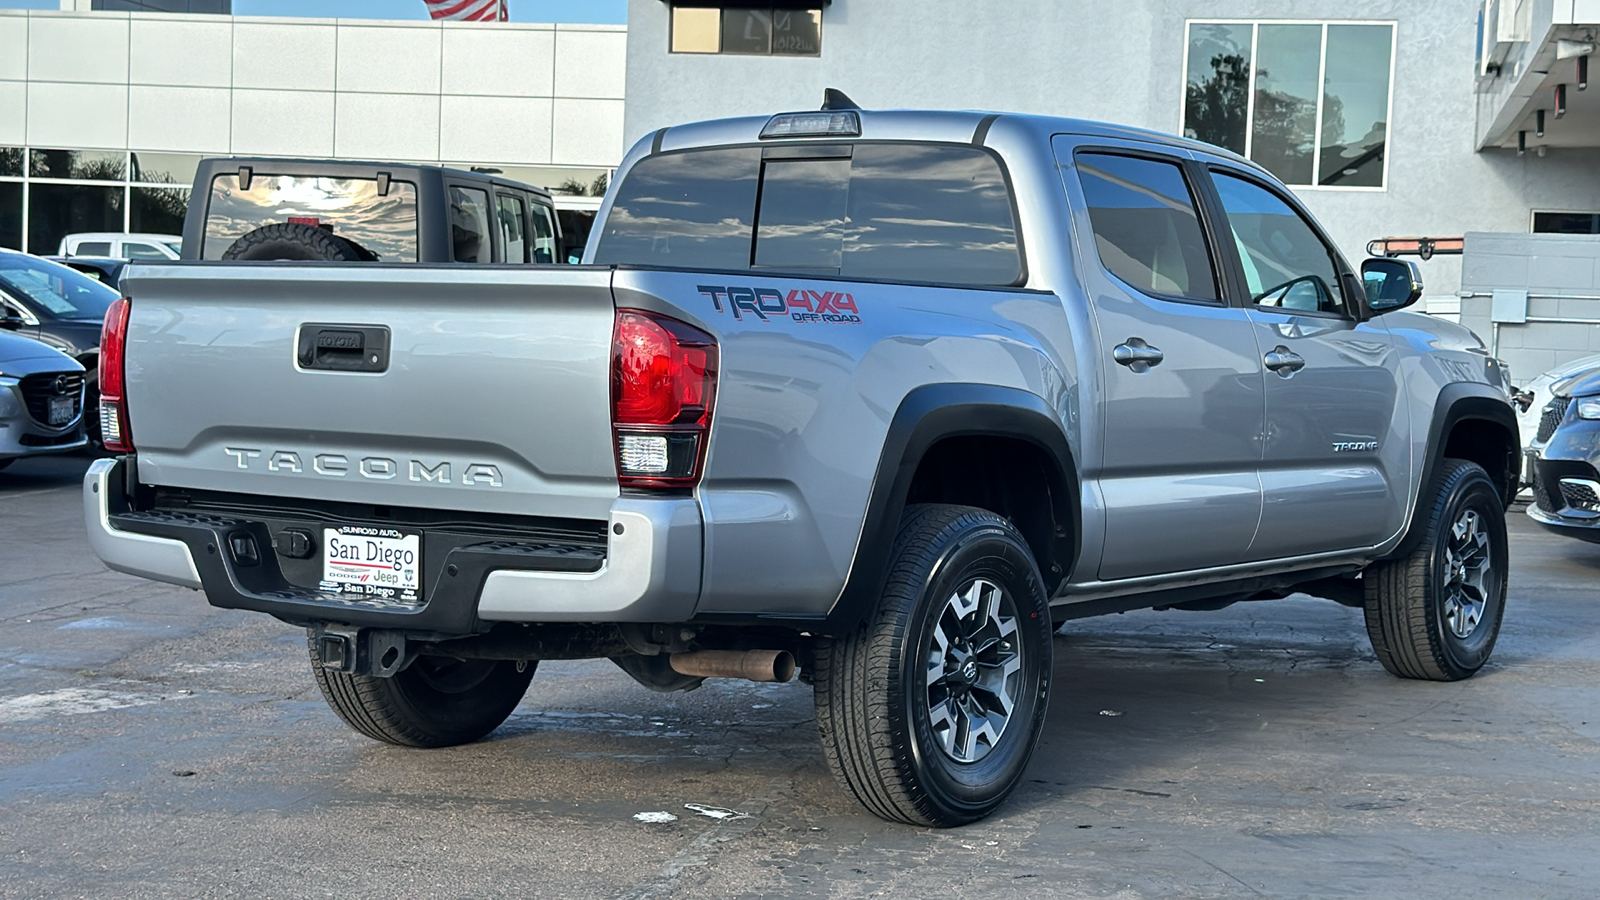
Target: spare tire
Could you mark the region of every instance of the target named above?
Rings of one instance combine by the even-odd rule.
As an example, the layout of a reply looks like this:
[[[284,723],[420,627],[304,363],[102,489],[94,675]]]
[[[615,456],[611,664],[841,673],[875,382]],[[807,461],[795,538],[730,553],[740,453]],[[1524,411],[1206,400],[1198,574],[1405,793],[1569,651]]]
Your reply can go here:
[[[270,260],[359,261],[363,258],[360,252],[347,241],[319,227],[302,223],[279,223],[266,225],[249,232],[234,241],[222,255],[223,260],[259,261]]]

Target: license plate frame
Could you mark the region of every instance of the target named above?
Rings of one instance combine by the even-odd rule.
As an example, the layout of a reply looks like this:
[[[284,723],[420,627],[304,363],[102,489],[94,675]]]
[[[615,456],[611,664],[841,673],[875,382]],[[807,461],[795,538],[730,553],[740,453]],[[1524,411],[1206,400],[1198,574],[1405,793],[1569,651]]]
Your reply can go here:
[[[71,423],[75,417],[75,400],[72,396],[48,397],[47,417],[49,426],[62,426]]]
[[[322,563],[321,590],[353,598],[420,604],[423,598],[423,533],[415,529],[365,525],[324,526],[321,551]]]

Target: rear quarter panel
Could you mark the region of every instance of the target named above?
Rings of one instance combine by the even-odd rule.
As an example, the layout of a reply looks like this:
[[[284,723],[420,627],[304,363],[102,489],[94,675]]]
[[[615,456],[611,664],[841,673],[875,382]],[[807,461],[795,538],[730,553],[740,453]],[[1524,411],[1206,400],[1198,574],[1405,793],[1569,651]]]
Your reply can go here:
[[[818,615],[828,612],[843,588],[857,550],[886,435],[900,402],[916,387],[942,383],[976,383],[1020,388],[1045,399],[1063,423],[1076,420],[1077,390],[1067,324],[1060,300],[1053,294],[1017,289],[988,290],[828,280],[749,273],[727,274],[621,270],[615,280],[617,306],[655,309],[692,323],[718,337],[721,369],[705,476],[698,490],[706,522],[704,577],[699,613]],[[771,313],[733,312],[725,291],[761,288]],[[806,320],[801,303],[839,305],[857,310],[831,322]]]

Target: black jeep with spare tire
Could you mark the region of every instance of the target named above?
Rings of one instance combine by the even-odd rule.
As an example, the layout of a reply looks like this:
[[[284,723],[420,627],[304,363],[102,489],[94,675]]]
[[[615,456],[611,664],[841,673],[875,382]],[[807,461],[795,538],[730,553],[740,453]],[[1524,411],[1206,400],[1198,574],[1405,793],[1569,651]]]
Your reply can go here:
[[[278,260],[364,262],[558,263],[567,257],[550,195],[544,189],[481,172],[412,164],[234,157],[203,160],[197,171],[184,226],[183,258],[238,261]]]

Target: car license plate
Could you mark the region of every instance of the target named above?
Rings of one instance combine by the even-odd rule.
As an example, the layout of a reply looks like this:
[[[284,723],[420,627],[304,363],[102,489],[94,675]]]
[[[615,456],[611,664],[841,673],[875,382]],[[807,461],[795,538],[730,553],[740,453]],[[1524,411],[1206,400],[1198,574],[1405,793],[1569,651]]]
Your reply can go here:
[[[377,526],[343,526],[324,529],[322,590],[331,592],[412,603],[420,602],[422,573],[420,532]]]
[[[49,425],[63,425],[72,421],[75,415],[75,398],[68,396],[49,398],[48,413]]]

